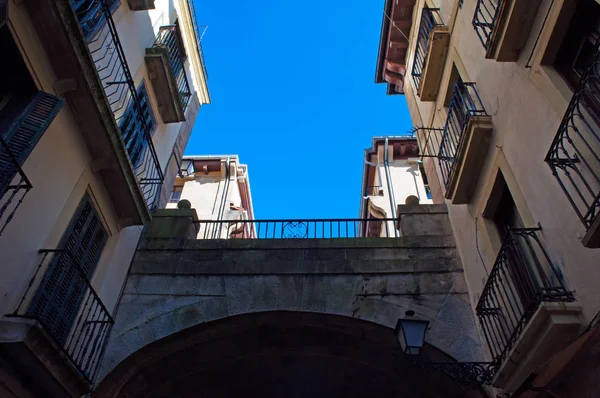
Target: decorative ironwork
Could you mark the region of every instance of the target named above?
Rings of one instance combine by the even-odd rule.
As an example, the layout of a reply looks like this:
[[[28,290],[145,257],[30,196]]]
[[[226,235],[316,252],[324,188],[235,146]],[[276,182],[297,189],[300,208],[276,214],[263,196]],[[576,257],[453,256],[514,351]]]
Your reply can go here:
[[[291,238],[302,239],[347,239],[365,237],[376,237],[391,238],[397,236],[396,220],[392,219],[314,219],[292,220],[246,220],[242,219],[232,220],[201,220],[196,222],[199,228],[198,239],[287,239]]]
[[[39,250],[42,257],[16,310],[8,316],[30,318],[35,319],[42,325],[49,335],[78,371],[90,384],[94,382],[103,356],[114,321],[109,312],[93,288],[80,264],[71,253],[65,250]],[[31,289],[36,282],[36,278],[42,269],[46,269],[51,261],[62,261],[68,268],[69,277],[75,278],[74,282],[79,288],[78,308],[72,323],[64,335],[55,333],[55,329],[48,321],[47,316],[32,309],[23,312],[22,307],[26,299],[33,293]],[[58,291],[62,285],[58,284],[50,285],[46,283],[45,288],[51,289],[47,292],[51,298],[64,293]]]
[[[416,89],[420,89],[422,75],[426,66],[428,47],[432,32],[435,28],[444,25],[441,18],[438,8],[423,8],[417,41],[415,50],[415,54],[413,63],[412,76],[415,82]]]
[[[413,129],[413,133],[418,144],[419,150],[419,155],[421,159],[428,157],[438,157],[442,138],[443,136],[444,129],[440,128],[426,127],[416,127]]]
[[[202,45],[201,41],[202,37],[199,32],[194,5],[194,0],[187,0],[188,8],[192,22],[193,27],[199,56],[201,61],[201,66],[206,80],[208,80],[208,76],[203,55]]]
[[[308,225],[302,222],[297,222],[291,221],[293,222],[288,222],[283,225],[283,229],[282,236],[284,238],[306,238],[308,235]]]
[[[106,0],[93,0],[86,3],[86,8],[98,10],[94,12],[95,29],[90,31],[88,14],[81,12],[76,12],[83,32],[92,32],[86,36],[89,51],[95,66],[117,126],[121,126],[124,117],[134,117],[143,132],[145,143],[144,149],[132,165],[137,180],[149,210],[155,209],[158,203],[159,196],[164,178],[152,140],[150,127],[145,119],[140,99],[134,84],[111,12],[111,5]],[[73,1],[74,8],[82,1]],[[127,110],[133,108],[133,116]]]
[[[488,51],[494,31],[496,29],[501,11],[504,5],[504,0],[478,0],[475,11],[472,23],[481,42],[484,48]]]
[[[539,228],[511,229],[505,239],[491,271],[476,308],[476,312],[494,364],[500,366],[516,343],[535,312],[542,302],[574,302],[574,295],[565,288],[560,275],[554,267],[538,236]]]
[[[455,85],[448,112],[448,116],[443,131],[438,154],[438,159],[445,187],[447,188],[450,180],[451,175],[456,165],[456,161],[466,128],[471,117],[476,116],[488,116],[474,83],[457,82]]]
[[[153,47],[159,47],[167,49],[169,59],[178,90],[180,101],[183,109],[186,109],[192,96],[186,72],[185,73],[184,63],[186,56],[180,29],[178,25],[161,26],[159,30]]]
[[[600,214],[600,40],[599,40],[577,87],[550,148],[545,160],[584,226],[589,229]]]
[[[427,363],[414,361],[415,364],[428,372],[441,372],[460,383],[473,386],[479,386],[485,384],[490,386],[498,369],[498,365],[487,362],[459,362],[437,363]]]

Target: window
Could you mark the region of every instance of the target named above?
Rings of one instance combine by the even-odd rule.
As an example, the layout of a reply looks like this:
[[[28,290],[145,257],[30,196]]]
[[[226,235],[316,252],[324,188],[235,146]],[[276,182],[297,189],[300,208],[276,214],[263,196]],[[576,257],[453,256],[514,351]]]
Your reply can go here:
[[[104,27],[106,23],[106,20],[103,13],[102,6],[103,2],[96,0],[72,0],[72,5],[79,21],[79,23],[85,38],[88,39],[94,37],[100,29]],[[118,8],[120,4],[120,0],[104,0],[110,9],[111,13],[114,13]]]
[[[430,187],[428,183],[428,179],[424,166],[422,162],[420,162],[419,165],[419,169],[424,185],[426,193],[427,199],[432,199],[432,197]]]
[[[28,314],[38,319],[51,335],[55,337],[61,345],[65,343],[84,296],[88,287],[89,281],[95,270],[108,237],[101,220],[89,195],[85,194],[60,242],[57,252],[53,258],[28,309]]]
[[[171,193],[169,200],[170,203],[176,203],[180,201],[183,188],[183,186],[176,186],[178,187],[174,187]]]
[[[502,172],[498,171],[488,203],[485,211],[484,216],[492,221],[502,242],[506,236],[510,229],[517,229],[524,228],[524,224],[521,217],[518,212],[514,199],[506,183]]]
[[[592,56],[595,50],[596,44],[600,36],[600,5],[594,0],[580,0],[577,4],[575,11],[557,54],[554,65],[557,70],[564,78],[571,89],[575,90],[583,73],[587,67]]]
[[[62,106],[63,102],[60,98],[47,93],[39,92],[33,81],[7,26],[0,28],[0,46],[3,50],[3,72],[0,76],[0,132],[2,140],[0,144],[0,196],[4,193],[10,183]]]
[[[456,83],[462,83],[463,81],[457,68],[453,62],[452,68],[449,79],[445,97],[444,100],[444,107],[448,108],[450,104],[454,91]]]
[[[139,115],[133,100],[130,100],[130,102],[120,124],[120,130],[132,164],[134,168],[138,167],[143,159],[143,155],[148,145],[148,141],[156,128],[156,124],[145,86],[142,82],[138,89],[138,98],[140,106],[141,115]],[[145,134],[144,127],[144,120],[148,130],[150,137]]]

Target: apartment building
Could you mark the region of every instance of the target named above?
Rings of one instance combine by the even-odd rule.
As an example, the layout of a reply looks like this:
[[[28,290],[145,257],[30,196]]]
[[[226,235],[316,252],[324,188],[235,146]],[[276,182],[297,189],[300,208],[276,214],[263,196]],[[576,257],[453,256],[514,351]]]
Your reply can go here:
[[[255,233],[248,230],[254,224],[242,222],[254,220],[254,214],[247,164],[241,164],[237,155],[208,155],[204,156],[184,156],[181,165],[181,169],[175,180],[166,209],[178,208],[178,201],[185,200],[189,201],[191,208],[196,211],[200,224],[197,239],[233,238],[238,237],[250,238],[255,237]]]
[[[81,396],[91,390],[111,330],[114,313],[144,224],[156,209],[166,204],[181,157],[201,105],[210,103],[206,72],[200,40],[200,29],[191,0],[105,1],[36,0],[24,2],[5,1],[0,3],[0,42],[3,70],[0,86],[0,344],[0,397]]]
[[[521,396],[597,396],[599,390],[593,376],[597,371],[597,346],[600,336],[597,315],[600,308],[600,250],[600,135],[598,66],[600,50],[600,4],[594,0],[386,0],[384,7],[375,82],[386,84],[388,95],[405,94],[434,203],[446,203],[464,270],[471,302],[478,319],[480,335],[486,349],[486,358],[496,371],[492,384],[499,392]]]

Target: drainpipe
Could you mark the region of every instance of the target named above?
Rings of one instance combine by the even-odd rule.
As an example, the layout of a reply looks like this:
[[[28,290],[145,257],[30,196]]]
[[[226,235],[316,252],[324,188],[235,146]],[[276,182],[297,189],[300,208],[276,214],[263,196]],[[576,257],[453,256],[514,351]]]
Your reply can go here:
[[[365,193],[366,186],[367,182],[367,172],[363,172],[362,180],[362,184],[361,186],[363,189],[361,196],[360,208],[359,213],[359,218],[368,218],[368,215],[366,213],[365,204],[368,197]],[[382,182],[380,169],[378,163],[373,163],[368,160],[368,153],[366,149],[363,160],[365,165],[374,167],[377,172],[378,180]]]
[[[230,180],[230,155],[226,159],[226,169],[225,186],[223,196],[221,197],[221,201],[219,206],[219,210],[217,216],[217,221],[222,221],[224,211],[225,207],[225,203],[227,199],[228,192]],[[217,238],[221,237],[222,223],[218,223],[219,226]]]
[[[391,176],[389,168],[388,157],[388,139],[386,136],[384,147],[384,165],[386,176],[386,181],[388,188],[389,200],[390,202],[392,219],[396,220],[395,197],[393,189],[393,185],[391,183]],[[397,231],[394,226],[395,236],[397,236]]]

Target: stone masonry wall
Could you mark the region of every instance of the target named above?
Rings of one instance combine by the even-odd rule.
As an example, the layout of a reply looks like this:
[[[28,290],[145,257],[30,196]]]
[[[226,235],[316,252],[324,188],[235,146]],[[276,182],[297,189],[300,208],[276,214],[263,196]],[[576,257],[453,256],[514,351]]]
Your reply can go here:
[[[240,314],[275,310],[319,312],[363,319],[392,328],[408,309],[416,311],[417,315],[432,321],[425,340],[460,361],[482,360],[482,353],[460,261],[452,235],[421,235],[398,238],[239,240],[143,239],[133,262],[129,278],[116,315],[116,320],[100,372],[99,381],[121,361],[147,344],[197,324]]]

